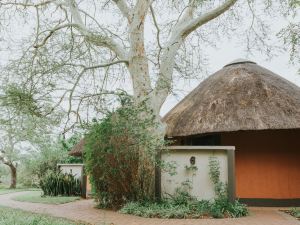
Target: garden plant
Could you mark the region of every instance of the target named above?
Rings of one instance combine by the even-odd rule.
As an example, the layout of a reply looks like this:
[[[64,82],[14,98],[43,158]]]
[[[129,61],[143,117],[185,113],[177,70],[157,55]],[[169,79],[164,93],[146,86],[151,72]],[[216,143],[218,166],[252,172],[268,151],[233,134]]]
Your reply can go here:
[[[45,196],[76,196],[81,195],[81,181],[71,174],[59,172],[52,171],[48,171],[48,172],[40,181],[40,186]]]
[[[87,172],[91,175],[91,179],[95,192],[95,197],[101,208],[113,208],[118,209],[126,203],[133,201],[154,200],[154,169],[159,163],[156,159],[157,149],[163,148],[165,141],[150,131],[156,128],[155,118],[143,117],[143,112],[148,110],[145,104],[136,105],[133,101],[131,97],[126,94],[121,94],[120,99],[121,107],[114,111],[108,113],[104,119],[99,121],[95,121],[85,136],[85,143],[84,156]]]
[[[215,188],[215,199],[211,201],[205,200],[198,200],[192,196],[185,190],[182,188],[178,188],[174,195],[168,198],[164,198],[158,201],[147,201],[131,202],[125,205],[120,211],[122,213],[131,214],[144,217],[173,218],[209,218],[240,217],[248,215],[248,210],[244,204],[242,204],[238,201],[230,202],[227,195],[227,185],[220,181],[220,168],[218,159],[212,156],[209,160],[210,171],[209,172],[210,178]]]

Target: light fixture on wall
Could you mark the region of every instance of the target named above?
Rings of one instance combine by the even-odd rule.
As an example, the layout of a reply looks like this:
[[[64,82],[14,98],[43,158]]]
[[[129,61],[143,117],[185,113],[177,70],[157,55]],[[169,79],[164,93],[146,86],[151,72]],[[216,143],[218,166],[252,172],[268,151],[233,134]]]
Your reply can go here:
[[[192,156],[190,159],[190,163],[191,165],[195,165],[195,159],[196,161],[195,156]]]

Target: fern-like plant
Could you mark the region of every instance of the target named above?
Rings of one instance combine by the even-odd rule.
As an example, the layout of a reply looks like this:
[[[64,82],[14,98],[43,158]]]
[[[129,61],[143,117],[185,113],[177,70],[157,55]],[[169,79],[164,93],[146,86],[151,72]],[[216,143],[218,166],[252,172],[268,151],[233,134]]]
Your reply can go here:
[[[40,186],[43,192],[43,195],[48,196],[77,196],[81,195],[81,181],[74,176],[75,175],[65,173],[49,171],[48,172],[40,181]]]

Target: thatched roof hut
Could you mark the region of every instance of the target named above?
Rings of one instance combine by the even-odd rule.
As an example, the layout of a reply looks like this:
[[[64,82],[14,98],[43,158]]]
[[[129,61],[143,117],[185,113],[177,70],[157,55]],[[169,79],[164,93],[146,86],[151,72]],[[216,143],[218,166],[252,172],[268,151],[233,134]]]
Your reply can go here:
[[[241,200],[252,205],[277,206],[300,206],[300,166],[299,162],[300,154],[300,88],[294,84],[253,62],[245,60],[238,60],[229,64],[205,80],[170,111],[163,119],[167,126],[166,134],[168,138],[174,137],[174,143],[179,144],[180,160],[182,166],[190,163],[188,155],[192,153],[194,158],[196,153],[189,149],[199,149],[199,144],[203,148],[215,149],[226,146],[234,146],[234,153],[230,153],[231,166],[228,166],[228,179],[231,183],[231,191]],[[83,152],[84,138],[71,150],[70,155],[81,156]],[[182,155],[181,149],[186,149]]]
[[[253,62],[245,60],[236,60],[212,75],[202,82],[164,117],[163,120],[167,125],[167,136],[170,137],[196,135],[206,133],[222,132],[244,130],[288,129],[300,128],[300,88],[282,77]]]
[[[85,141],[86,140],[82,139],[70,150],[69,155],[73,156],[80,157],[82,156],[84,147]]]

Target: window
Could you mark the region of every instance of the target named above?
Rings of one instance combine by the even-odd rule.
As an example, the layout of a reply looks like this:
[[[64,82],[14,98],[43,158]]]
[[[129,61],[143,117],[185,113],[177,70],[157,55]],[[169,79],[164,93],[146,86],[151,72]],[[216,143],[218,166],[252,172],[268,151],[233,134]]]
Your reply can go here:
[[[202,146],[206,146],[221,145],[221,135],[219,134],[213,134],[213,135],[195,136],[191,137],[187,137],[185,141],[186,146],[187,145]]]

